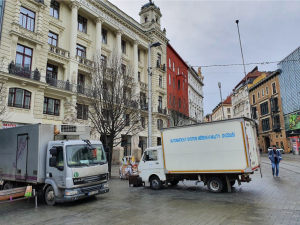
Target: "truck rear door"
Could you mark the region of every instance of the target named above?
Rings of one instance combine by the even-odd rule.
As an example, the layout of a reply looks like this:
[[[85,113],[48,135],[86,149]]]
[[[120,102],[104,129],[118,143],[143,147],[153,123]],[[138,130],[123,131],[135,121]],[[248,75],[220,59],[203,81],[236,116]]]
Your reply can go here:
[[[258,168],[260,163],[259,157],[257,140],[256,136],[256,132],[254,124],[248,121],[245,121],[245,126],[246,136],[246,140],[250,162],[250,166],[252,169],[253,170]]]

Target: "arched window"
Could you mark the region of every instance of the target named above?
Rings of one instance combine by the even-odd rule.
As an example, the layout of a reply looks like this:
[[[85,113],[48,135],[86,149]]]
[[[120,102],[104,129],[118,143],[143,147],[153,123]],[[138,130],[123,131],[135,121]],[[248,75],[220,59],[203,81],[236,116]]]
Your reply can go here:
[[[148,21],[148,17],[145,17],[145,23],[149,22]]]
[[[28,91],[23,89],[17,88],[11,88],[9,89],[8,106],[20,108],[30,109],[31,97],[31,92]]]

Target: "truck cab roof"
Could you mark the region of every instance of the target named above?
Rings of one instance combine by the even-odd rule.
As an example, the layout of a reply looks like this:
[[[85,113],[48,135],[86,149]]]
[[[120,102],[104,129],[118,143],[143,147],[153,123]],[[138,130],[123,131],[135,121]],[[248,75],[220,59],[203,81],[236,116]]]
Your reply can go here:
[[[49,144],[54,145],[60,144],[69,145],[76,145],[87,144],[82,140],[60,140],[58,141],[50,141]],[[102,144],[102,142],[100,141],[90,141],[92,145],[93,144]]]

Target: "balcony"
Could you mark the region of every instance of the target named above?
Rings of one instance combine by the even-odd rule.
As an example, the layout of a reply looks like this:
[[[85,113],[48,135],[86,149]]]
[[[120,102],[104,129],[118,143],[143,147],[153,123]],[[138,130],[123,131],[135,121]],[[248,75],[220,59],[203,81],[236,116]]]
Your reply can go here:
[[[26,78],[31,79],[36,81],[40,81],[41,76],[39,70],[37,68],[33,71],[30,70],[25,68],[19,67],[16,66],[13,61],[9,64],[8,68],[9,74],[11,74]]]
[[[46,83],[53,87],[59,88],[59,89],[75,92],[77,92],[73,89],[75,89],[76,84],[73,84],[68,81],[69,80],[65,81],[64,81],[48,77],[46,77]]]
[[[140,106],[141,110],[148,111],[148,103],[141,103]]]
[[[167,110],[165,107],[164,109],[160,107],[158,107],[158,113],[161,113],[166,115],[167,114]]]
[[[279,111],[279,107],[277,106],[275,106],[271,108],[271,110],[274,114],[275,113]]]
[[[276,132],[280,132],[281,130],[280,124],[276,124],[274,125],[273,126],[273,131]]]
[[[157,61],[156,68],[158,68],[164,71],[165,71],[165,64],[161,64],[161,63],[158,59]]]
[[[91,60],[89,60],[85,58],[81,57],[77,55],[78,56],[76,56],[79,63],[88,67],[94,67],[94,62]]]
[[[141,82],[140,83],[140,88],[142,89],[146,89],[144,90],[148,89],[148,84]]]
[[[49,46],[49,52],[55,53],[56,54],[60,56],[62,56],[68,58],[70,57],[70,55],[69,51],[63,49],[56,46],[50,45]]]

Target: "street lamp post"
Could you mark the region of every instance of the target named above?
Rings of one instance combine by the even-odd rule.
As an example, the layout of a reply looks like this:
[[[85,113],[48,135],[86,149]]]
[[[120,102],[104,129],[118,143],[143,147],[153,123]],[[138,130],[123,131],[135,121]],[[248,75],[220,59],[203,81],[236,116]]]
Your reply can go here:
[[[221,87],[221,82],[218,82],[219,89],[220,93],[220,96],[222,107],[223,119],[225,119],[224,111],[223,104],[222,96]]]
[[[248,101],[250,108],[250,116],[251,114],[251,108],[250,99],[250,95],[248,85],[248,81],[246,73],[244,60],[242,47],[240,34],[239,27],[239,20],[236,20],[237,28],[238,30],[239,40],[241,53],[243,65],[245,78],[246,84],[246,88],[248,96]]]
[[[162,44],[158,42],[151,44],[151,42],[149,42],[148,47],[148,147],[151,147],[152,145],[152,82],[151,61],[151,48],[153,47],[157,47],[161,45]]]

